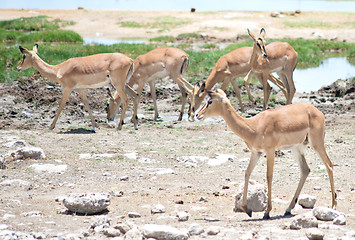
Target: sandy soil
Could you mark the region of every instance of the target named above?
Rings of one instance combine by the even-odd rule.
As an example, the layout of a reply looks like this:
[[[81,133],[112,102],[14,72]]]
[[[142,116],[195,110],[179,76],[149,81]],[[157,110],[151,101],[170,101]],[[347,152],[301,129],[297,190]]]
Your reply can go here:
[[[6,162],[6,169],[0,170],[2,179],[19,179],[29,182],[23,185],[0,186],[0,217],[9,230],[25,232],[44,232],[46,237],[74,234],[82,236],[98,216],[84,216],[61,213],[65,206],[56,198],[72,193],[91,192],[112,193],[111,204],[105,214],[112,219],[112,225],[129,220],[127,212],[139,212],[142,218],[130,219],[139,226],[150,223],[165,224],[182,229],[197,223],[204,227],[219,226],[223,230],[216,236],[195,236],[190,239],[257,239],[263,236],[272,239],[306,239],[305,230],[289,230],[291,218],[282,217],[297,186],[300,171],[290,151],[281,151],[276,159],[274,174],[272,220],[260,221],[264,213],[255,213],[251,219],[245,213],[233,213],[235,191],[243,180],[250,153],[242,140],[231,132],[222,119],[188,122],[185,117],[183,121],[177,122],[180,105],[178,88],[168,80],[157,83],[161,121],[154,122],[149,94],[144,93],[139,112],[140,116],[139,130],[135,131],[128,117],[122,131],[115,131],[116,123],[106,123],[104,110],[106,95],[104,89],[90,90],[89,99],[99,126],[95,134],[86,130],[89,121],[77,94],[73,94],[61,115],[54,131],[47,130],[58,107],[61,91],[58,85],[38,76],[12,85],[0,84],[0,154],[4,156],[14,150],[7,144],[14,140],[23,139],[28,145],[43,148],[47,158],[36,160],[30,159]],[[336,98],[334,87],[310,94],[297,94],[293,102],[310,102],[326,114],[326,148],[334,164],[335,183],[338,196],[338,210],[347,214],[346,226],[338,226],[325,222],[320,229],[325,235],[325,239],[335,239],[343,237],[350,231],[355,229],[355,184],[352,170],[355,154],[354,87],[354,79],[349,79],[346,93]],[[156,33],[122,32],[114,23],[122,19],[134,19],[137,13],[105,11],[81,11],[1,10],[1,18],[8,18],[44,14],[63,19],[74,20],[81,23],[70,27],[85,37],[97,37],[96,32],[101,32],[100,37],[115,38],[131,37],[144,38],[155,36]],[[179,16],[197,19],[189,28],[193,32],[206,26],[206,32],[212,31],[215,20],[228,21],[225,16],[241,17],[250,29],[266,25],[270,35],[283,37],[287,36],[301,37],[300,30],[289,29],[285,32],[274,24],[281,19],[268,18],[269,13],[236,13],[195,14],[179,12]],[[316,206],[330,206],[331,200],[329,181],[321,162],[314,151],[309,148],[306,157],[312,171],[306,183],[302,193],[317,196]],[[44,164],[67,165],[68,169],[63,174],[37,173],[28,167],[35,163]],[[186,157],[196,156],[216,159],[219,154],[230,154],[229,160],[218,165],[211,165],[206,161],[186,162]],[[266,185],[266,160],[262,157],[252,175],[252,179]],[[341,40],[354,41],[354,30],[342,31],[335,29],[323,31],[325,37],[341,32]],[[261,111],[261,104],[256,105],[245,102],[247,111],[242,116],[250,116]],[[166,207],[166,213],[153,215],[149,212],[152,206],[159,203]],[[177,222],[176,211],[187,211],[191,218],[186,222]],[[40,210],[41,216],[27,218],[23,213]],[[237,33],[243,34],[245,27],[235,18]],[[92,239],[106,239],[103,234],[88,233]],[[232,37],[236,34],[214,33],[217,37]],[[298,207],[292,214],[299,214],[310,210]],[[261,89],[254,87],[253,95],[261,95]],[[141,12],[142,20],[154,13]],[[310,39],[312,30],[302,30]],[[284,100],[281,94],[273,91],[283,100],[276,107],[282,105]],[[184,28],[172,33],[189,32]],[[16,215],[4,219],[5,214]],[[206,197],[207,201],[200,201],[201,196]],[[235,99],[232,93],[228,98]],[[242,87],[242,94],[247,94]]]
[[[105,11],[85,10],[48,10],[32,9],[14,10],[0,9],[0,20],[44,15],[63,20],[73,21],[77,24],[71,26],[67,26],[66,29],[70,29],[75,31],[85,38],[133,39],[141,39],[145,40],[154,37],[164,35],[169,35],[176,36],[182,33],[198,33],[210,35],[223,39],[235,38],[240,35],[246,35],[246,29],[248,28],[254,32],[258,32],[262,26],[267,30],[267,37],[278,38],[295,38],[314,39],[319,37],[341,41],[355,42],[355,28],[352,27],[355,17],[353,13],[326,12],[302,12],[301,14],[291,15],[287,13],[281,17],[271,17],[271,12],[198,12],[192,13],[185,11],[114,11],[107,10]],[[154,28],[131,28],[121,27],[118,23],[123,22],[132,21],[140,23],[155,22],[166,17],[173,18],[178,21],[185,21],[186,24],[165,28],[159,25]],[[295,23],[302,23],[300,27],[289,28],[284,22]],[[323,22],[325,26],[320,28],[305,27],[311,24],[318,26],[322,25]],[[166,19],[167,23],[172,20]]]

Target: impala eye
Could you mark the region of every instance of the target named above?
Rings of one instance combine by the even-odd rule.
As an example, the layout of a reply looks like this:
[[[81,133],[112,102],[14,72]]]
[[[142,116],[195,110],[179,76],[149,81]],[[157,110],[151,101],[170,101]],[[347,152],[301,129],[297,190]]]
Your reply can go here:
[[[212,104],[212,100],[208,100],[207,104],[209,105]]]

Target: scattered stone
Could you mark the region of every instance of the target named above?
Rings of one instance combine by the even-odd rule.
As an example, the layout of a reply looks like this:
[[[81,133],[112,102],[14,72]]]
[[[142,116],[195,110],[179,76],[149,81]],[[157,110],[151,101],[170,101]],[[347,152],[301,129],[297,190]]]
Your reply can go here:
[[[105,228],[103,231],[104,235],[108,236],[109,237],[119,237],[121,234],[122,233],[118,230],[112,227],[108,227],[110,228]]]
[[[141,231],[140,231],[136,226],[132,228],[125,234],[124,239],[125,240],[139,240],[137,239],[141,240],[143,239],[143,235]]]
[[[190,215],[188,214],[190,213],[184,212],[178,212],[177,215],[178,221],[188,221]]]
[[[3,218],[5,221],[16,217],[16,215],[12,214],[4,214]]]
[[[250,209],[254,212],[260,212],[265,210],[267,206],[267,191],[265,187],[261,184],[257,183],[256,181],[250,180],[249,183],[248,188],[247,201],[247,205],[248,209]],[[238,189],[237,194],[235,198],[235,206],[234,211],[237,212],[241,212],[243,211],[241,207],[242,203],[244,184],[240,184]]]
[[[30,182],[19,179],[7,179],[3,181],[0,184],[0,186],[25,186],[27,187],[31,185]]]
[[[315,207],[312,212],[315,217],[319,220],[326,221],[332,221],[336,218],[341,215],[344,215],[344,213],[338,211],[330,208],[324,207]]]
[[[204,231],[203,227],[199,224],[195,223],[191,225],[188,230],[189,235],[199,235],[203,233]]]
[[[64,173],[67,169],[68,166],[67,165],[63,165],[45,164],[34,164],[28,167],[36,172],[41,173],[45,172],[50,173]]]
[[[109,194],[101,193],[85,193],[81,194],[71,194],[66,198],[62,201],[64,205],[69,211],[83,214],[94,214],[99,213],[105,210],[109,206],[110,202],[110,196]]]
[[[39,211],[32,211],[30,212],[26,212],[21,214],[21,216],[26,217],[38,217],[43,215],[43,213]]]
[[[213,226],[209,227],[206,231],[208,236],[209,235],[217,235],[220,231],[220,227],[216,226]]]
[[[119,230],[122,234],[126,234],[130,229],[131,231],[131,227],[124,223],[119,223],[121,224],[116,224],[118,225],[114,226],[114,228]]]
[[[165,205],[164,207],[162,204],[158,204],[154,206],[153,206],[151,210],[151,212],[152,214],[165,213],[166,211]]]
[[[299,204],[304,208],[313,208],[316,202],[316,198],[313,196],[312,196],[305,194],[301,194],[298,199],[298,204]]]
[[[140,218],[141,216],[139,213],[135,212],[129,212],[128,215],[129,218]]]
[[[199,200],[200,201],[207,202],[207,198],[205,196],[201,196]]]
[[[159,240],[187,240],[189,235],[185,232],[181,231],[178,229],[170,226],[164,225],[147,224],[143,226],[142,234],[143,233],[144,238],[153,238]]]
[[[296,216],[292,218],[292,221],[290,227],[291,229],[298,230],[302,228],[307,228],[318,227],[318,222],[315,216],[313,216],[312,212],[307,212],[307,213],[299,215]]]
[[[333,220],[333,224],[338,225],[346,225],[346,219],[345,215],[340,215]]]
[[[310,240],[323,240],[324,238],[324,233],[320,230],[316,228],[310,228],[306,233],[306,237]]]
[[[6,162],[5,157],[3,157],[0,153],[0,169],[6,169]]]
[[[121,181],[128,181],[129,180],[129,176],[123,176],[118,179]]]
[[[10,157],[14,160],[23,159],[41,159],[45,158],[45,154],[43,150],[41,148],[35,147],[24,147],[22,148],[10,153]]]

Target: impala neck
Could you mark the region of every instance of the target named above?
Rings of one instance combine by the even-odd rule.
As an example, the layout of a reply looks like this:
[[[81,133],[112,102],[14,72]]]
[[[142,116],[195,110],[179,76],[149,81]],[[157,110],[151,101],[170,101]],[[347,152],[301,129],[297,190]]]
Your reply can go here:
[[[51,80],[55,82],[58,82],[57,75],[58,70],[56,66],[50,65],[42,60],[38,55],[36,55],[33,60],[32,62],[35,69],[39,71],[42,76]]]
[[[249,64],[251,68],[252,69],[254,68],[252,67],[257,65],[258,54],[257,53],[257,47],[255,43],[253,46],[253,49],[252,54],[250,59]]]
[[[252,136],[255,132],[251,124],[251,119],[244,118],[237,113],[230,103],[225,103],[225,107],[223,110],[222,115],[221,115],[227,124],[230,129],[237,135],[243,139],[247,142],[251,139]]]

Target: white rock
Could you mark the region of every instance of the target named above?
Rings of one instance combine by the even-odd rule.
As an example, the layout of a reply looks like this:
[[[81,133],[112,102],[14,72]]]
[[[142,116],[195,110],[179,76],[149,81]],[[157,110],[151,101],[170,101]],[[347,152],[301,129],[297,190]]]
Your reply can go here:
[[[124,239],[127,240],[141,240],[143,239],[143,235],[141,231],[136,227],[135,227],[131,229],[124,235]]]
[[[26,142],[22,140],[16,140],[14,141],[9,142],[3,145],[6,147],[11,148],[17,148],[24,147],[26,146]]]
[[[43,150],[41,148],[35,147],[24,147],[22,148],[10,153],[11,158],[15,160],[20,159],[28,159],[26,158],[35,159],[41,159],[45,158],[45,154]]]
[[[265,210],[267,206],[267,191],[265,186],[256,182],[250,179],[248,187],[247,201],[247,205],[248,209],[250,209],[254,212],[260,212]],[[243,194],[244,184],[241,184],[238,189],[235,199],[235,206],[234,211],[238,212],[242,211],[242,207],[241,209]]]
[[[340,215],[333,220],[333,224],[338,225],[346,225],[346,219],[345,215]]]
[[[8,225],[4,224],[0,224],[0,230],[3,230],[8,228]]]
[[[164,225],[147,224],[143,226],[142,234],[143,233],[144,238],[153,238],[159,240],[187,240],[188,238],[188,234],[176,228],[170,226]]]
[[[301,194],[298,199],[298,203],[303,207],[306,208],[313,208],[316,202],[316,198],[313,196],[312,196],[305,194]]]
[[[161,213],[165,213],[166,211],[165,205],[164,207],[162,204],[158,204],[154,206],[153,206],[151,210],[151,213],[154,214]]]
[[[140,218],[141,216],[142,215],[136,212],[129,212],[128,215],[129,218]]]
[[[118,230],[112,227],[109,227],[103,230],[104,235],[108,236],[109,237],[117,237],[121,235],[121,232]]]
[[[28,167],[36,172],[43,173],[41,172],[56,173],[64,173],[67,169],[68,166],[67,165],[63,165],[45,164],[34,164]]]
[[[21,216],[28,217],[38,217],[43,215],[43,213],[39,211],[32,211],[30,212],[26,212],[21,214]]]
[[[13,214],[4,214],[3,218],[5,221],[11,219],[11,218],[15,218],[17,216]]]
[[[184,212],[178,212],[177,215],[178,221],[188,221],[190,215],[188,214],[190,213]]]
[[[317,207],[312,210],[313,215],[319,220],[326,221],[332,221],[336,218],[341,215],[344,215],[344,213],[338,211],[330,208],[324,207]]]
[[[209,235],[217,235],[220,231],[220,227],[216,226],[212,226],[206,229],[206,233]]]
[[[320,230],[316,228],[312,228],[308,229],[306,233],[306,237],[310,240],[322,240],[324,237],[324,233]]]
[[[98,213],[103,211],[109,206],[110,202],[110,196],[109,194],[101,193],[85,193],[81,194],[71,194],[66,198],[63,201],[64,206],[70,210],[70,211],[85,214],[93,214]]]
[[[316,218],[316,217],[313,216],[312,212],[307,212],[307,213],[299,215],[296,216],[292,218],[292,221],[290,227],[291,229],[295,229],[297,230],[303,228],[307,228],[318,227],[318,222]]]
[[[195,223],[191,225],[188,230],[189,235],[199,235],[203,233],[204,231],[203,227],[199,224]]]

